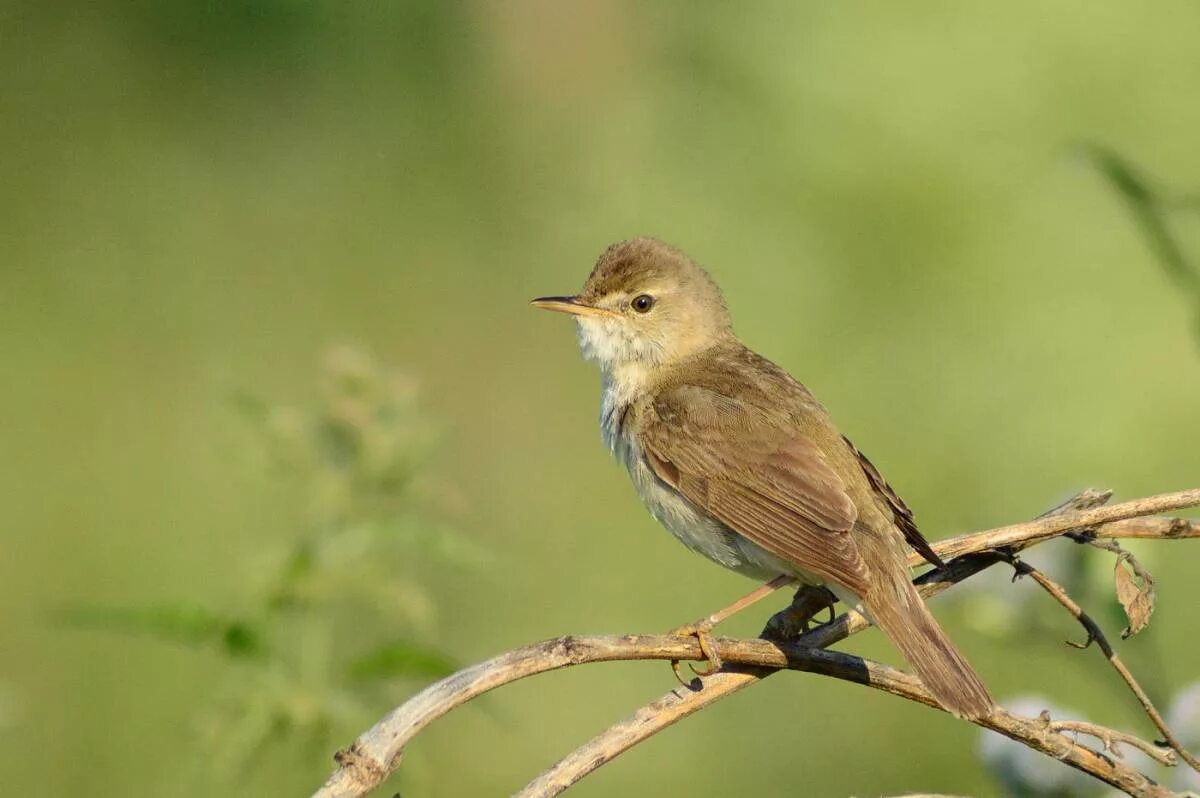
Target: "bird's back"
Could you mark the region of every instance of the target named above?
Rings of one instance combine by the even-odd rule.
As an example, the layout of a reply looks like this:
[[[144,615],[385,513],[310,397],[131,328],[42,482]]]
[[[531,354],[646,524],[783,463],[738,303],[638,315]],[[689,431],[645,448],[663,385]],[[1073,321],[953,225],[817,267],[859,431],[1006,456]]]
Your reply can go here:
[[[858,509],[861,520],[873,526],[891,526],[894,521],[894,509],[883,500],[864,467],[865,460],[836,427],[827,410],[806,387],[780,366],[735,340],[707,355],[684,363],[656,387],[655,396],[686,387],[700,388],[720,396],[735,397],[737,405],[754,411],[747,416],[748,422],[778,428],[781,437],[798,434],[812,444],[842,481],[843,488]]]

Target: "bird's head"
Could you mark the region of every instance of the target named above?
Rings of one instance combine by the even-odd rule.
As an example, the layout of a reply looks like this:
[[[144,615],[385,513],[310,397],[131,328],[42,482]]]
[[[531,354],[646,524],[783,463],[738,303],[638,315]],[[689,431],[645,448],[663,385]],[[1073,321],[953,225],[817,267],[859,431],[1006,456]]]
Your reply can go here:
[[[681,251],[653,238],[637,238],[612,245],[600,257],[581,291],[576,295],[533,299],[531,304],[540,308],[574,315],[584,358],[596,361],[607,374],[631,370],[648,371],[669,366],[708,349],[732,335],[729,317],[721,292],[706,272]]]

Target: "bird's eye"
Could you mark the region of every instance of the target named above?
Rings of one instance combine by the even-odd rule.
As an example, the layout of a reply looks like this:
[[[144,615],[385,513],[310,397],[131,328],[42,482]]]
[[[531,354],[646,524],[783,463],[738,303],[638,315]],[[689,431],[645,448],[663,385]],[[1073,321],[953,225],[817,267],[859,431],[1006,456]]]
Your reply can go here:
[[[647,294],[642,294],[634,298],[631,303],[631,307],[636,311],[640,313],[647,313],[653,306],[655,301],[653,297]]]

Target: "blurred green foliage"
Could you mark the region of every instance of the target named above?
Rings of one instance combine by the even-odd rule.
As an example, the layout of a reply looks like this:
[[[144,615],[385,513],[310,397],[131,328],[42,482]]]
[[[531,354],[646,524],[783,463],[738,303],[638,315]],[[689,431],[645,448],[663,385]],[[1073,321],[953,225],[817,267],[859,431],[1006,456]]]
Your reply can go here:
[[[258,631],[242,620],[223,616],[205,607],[185,604],[151,604],[134,607],[122,608],[90,606],[65,607],[59,615],[64,623],[78,627],[124,631],[169,641],[204,646],[214,646],[229,657],[247,657],[261,654],[262,642]]]
[[[430,514],[418,480],[436,435],[417,404],[416,385],[408,378],[380,367],[361,349],[342,347],[330,351],[322,368],[319,406],[313,411],[273,405],[247,394],[239,394],[234,404],[261,433],[274,471],[296,483],[296,495],[308,498],[310,523],[297,530],[296,538],[263,557],[254,570],[236,569],[247,582],[236,610],[215,610],[199,603],[150,603],[118,608],[87,603],[63,608],[58,618],[73,627],[129,633],[215,651],[229,665],[228,691],[216,706],[201,707],[204,743],[179,789],[225,791],[246,781],[270,746],[292,751],[293,770],[317,781],[328,762],[316,752],[331,751],[374,721],[379,707],[395,699],[397,692],[378,688],[403,680],[440,678],[456,670],[454,659],[428,643],[435,614],[425,577],[439,566],[478,567],[488,559],[480,548]]]
[[[1200,268],[1194,255],[1189,255],[1172,229],[1172,213],[1200,211],[1200,200],[1197,196],[1169,197],[1156,188],[1124,157],[1108,148],[1093,146],[1084,149],[1107,179],[1114,190],[1124,200],[1166,274],[1191,301],[1196,312],[1194,332],[1200,344]]]
[[[746,341],[805,380],[904,497],[931,539],[1030,517],[1083,486],[1114,487],[1118,499],[1196,485],[1200,469],[1193,297],[1147,236],[1146,198],[1189,264],[1200,254],[1200,216],[1184,206],[1200,179],[1198,6],[1185,0],[1154,5],[1011,2],[682,4],[429,2],[10,0],[0,8],[0,328],[3,551],[0,561],[0,787],[17,795],[212,794],[211,772],[244,772],[222,795],[304,794],[330,768],[329,754],[414,687],[354,675],[398,666],[418,676],[557,633],[669,629],[744,592],[745,582],[685,552],[647,516],[597,441],[597,375],[580,361],[567,323],[528,311],[528,297],[572,291],[608,242],[651,233],[684,247],[714,272]],[[958,723],[855,687],[802,676],[770,681],[687,721],[579,785],[576,794],[794,795],[897,794],[909,790],[992,796],[1002,791]],[[673,683],[664,666],[629,664],[552,675],[496,693],[488,711],[456,713],[435,725],[404,760],[406,796],[504,795],[562,753]],[[998,696],[1035,693],[1097,721],[1147,731],[1100,657],[1062,646],[1079,632],[1056,608],[1030,596],[1039,624],[997,635],[947,605],[937,613]],[[421,381],[423,402],[447,428],[436,442],[401,443],[426,425],[357,443],[312,377],[312,353],[336,340],[357,340]],[[1149,630],[1119,645],[1125,659],[1163,703],[1197,677],[1190,544],[1162,543],[1146,561],[1157,579],[1159,606]],[[316,416],[243,397],[235,403],[271,443],[253,446],[227,400],[245,387],[321,411]],[[490,553],[481,569],[434,565],[460,548],[447,526]],[[390,491],[416,477],[432,512],[399,512]],[[895,653],[870,633],[848,648],[887,660]],[[729,633],[756,633],[771,607],[730,622]],[[60,607],[89,608],[79,629],[51,622]],[[1077,157],[1081,140],[1119,160]],[[1000,580],[1005,599],[1035,592]]]

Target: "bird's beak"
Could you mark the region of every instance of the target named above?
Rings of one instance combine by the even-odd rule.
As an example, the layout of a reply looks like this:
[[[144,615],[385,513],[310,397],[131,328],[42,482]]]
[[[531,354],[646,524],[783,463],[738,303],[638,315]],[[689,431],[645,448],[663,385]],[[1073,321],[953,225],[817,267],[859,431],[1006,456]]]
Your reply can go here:
[[[558,297],[542,297],[531,300],[530,304],[537,308],[579,316],[586,316],[611,318],[616,315],[611,311],[585,304],[579,301],[577,297],[566,296]]]

